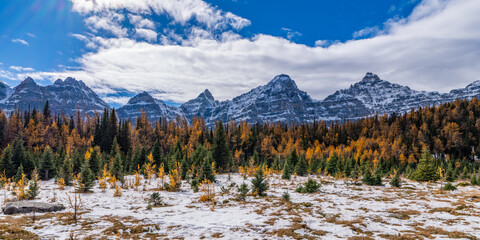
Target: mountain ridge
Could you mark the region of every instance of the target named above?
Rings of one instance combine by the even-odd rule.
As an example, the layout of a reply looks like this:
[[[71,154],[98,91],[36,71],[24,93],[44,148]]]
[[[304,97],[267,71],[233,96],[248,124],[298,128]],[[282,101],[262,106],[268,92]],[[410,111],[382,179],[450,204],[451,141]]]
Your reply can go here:
[[[259,86],[229,100],[217,101],[207,88],[195,98],[188,101],[177,107],[167,105],[164,101],[155,98],[149,93],[145,91],[134,96],[123,106],[117,109],[119,119],[133,119],[145,113],[152,122],[161,118],[168,120],[175,120],[179,118],[185,118],[190,122],[195,116],[205,119],[208,125],[213,125],[215,121],[221,120],[225,122],[231,119],[237,122],[244,121],[251,123],[262,122],[284,122],[288,123],[309,122],[316,120],[337,121],[354,120],[375,114],[382,114],[401,113],[422,107],[435,105],[460,99],[470,99],[480,96],[480,80],[475,81],[462,88],[452,90],[446,93],[413,90],[409,87],[383,80],[375,74],[368,71],[361,80],[344,89],[337,90],[322,100],[313,99],[308,93],[299,89],[295,81],[285,74],[278,75],[264,85]],[[81,81],[69,77],[64,80],[58,79],[52,85],[39,86],[32,78],[28,77],[13,89],[6,84],[0,81],[0,107],[8,113],[16,109],[37,108],[43,107],[44,101],[49,100],[52,108],[55,112],[63,112],[70,115],[77,110],[89,114],[100,112],[105,108],[111,108],[97,94]]]

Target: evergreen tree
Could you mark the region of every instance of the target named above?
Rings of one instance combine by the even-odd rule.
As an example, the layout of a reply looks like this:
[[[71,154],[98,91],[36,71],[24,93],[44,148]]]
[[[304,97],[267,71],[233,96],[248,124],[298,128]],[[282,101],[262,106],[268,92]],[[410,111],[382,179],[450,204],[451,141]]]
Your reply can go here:
[[[50,112],[49,102],[50,101],[46,100],[43,110],[43,115],[45,120],[47,121],[50,117],[51,111]]]
[[[201,182],[204,180],[208,180],[212,182],[215,182],[215,178],[211,163],[212,159],[212,155],[210,152],[207,157],[204,162],[203,162],[199,179],[199,182]]]
[[[117,179],[123,182],[123,167],[122,158],[119,152],[115,155],[111,170],[111,174]]]
[[[50,147],[47,147],[41,156],[40,165],[39,171],[42,177],[42,179],[47,180],[55,176],[56,172],[56,169],[54,165],[54,156]]]
[[[477,185],[478,183],[477,184],[477,179],[475,175],[475,174],[474,172],[471,176],[470,181],[472,186],[473,185]]]
[[[251,181],[252,185],[252,192],[258,196],[262,197],[265,196],[266,196],[266,191],[268,190],[269,186],[267,181],[264,177],[264,174],[261,168],[257,170],[254,177]]]
[[[285,161],[283,169],[282,178],[283,179],[285,179],[290,180],[291,176],[291,169],[289,165],[289,162],[288,157]]]
[[[88,161],[90,169],[94,176],[97,176],[100,172],[102,168],[101,159],[100,160],[100,155],[98,152],[97,148],[93,148],[93,149],[90,155],[89,161]]]
[[[377,171],[375,175],[372,175],[370,171],[366,171],[366,172],[363,177],[362,180],[365,184],[373,186],[378,186],[382,185],[381,177],[379,171]]]
[[[258,166],[259,164],[260,166],[260,158],[257,151],[255,149],[253,155],[254,164]]]
[[[189,169],[189,164],[186,157],[184,157],[181,163],[181,176],[182,180],[184,180],[188,177],[187,176]]]
[[[217,124],[215,128],[215,132],[213,140],[212,147],[213,158],[216,164],[217,168],[221,170],[225,170],[228,166],[228,160],[230,156],[229,150],[227,145],[226,136],[223,125],[222,121],[220,120]]]
[[[84,193],[90,191],[90,189],[94,186],[95,182],[95,176],[92,171],[90,167],[88,162],[84,162],[86,163],[82,166],[81,174],[80,172],[80,177],[79,182],[80,180],[80,186],[78,190],[79,191]]]
[[[249,190],[247,185],[246,183],[242,183],[237,189],[239,193],[239,199],[243,201],[245,201],[247,195]]]
[[[336,153],[334,153],[329,159],[327,163],[326,168],[327,173],[331,175],[331,176],[335,176],[337,172],[339,159]]]
[[[64,182],[66,186],[70,186],[72,185],[73,177],[73,163],[70,157],[66,156],[63,164],[62,165],[62,169],[60,175],[64,180]]]
[[[430,181],[438,179],[438,177],[436,173],[436,170],[435,163],[432,156],[429,151],[425,148],[417,166],[417,168],[414,174],[414,179],[417,181]]]
[[[302,193],[313,193],[317,192],[320,186],[317,182],[310,178],[308,178],[307,183],[306,181],[305,186],[301,186],[296,189],[297,192]]]
[[[28,199],[33,200],[40,192],[40,187],[38,181],[38,174],[36,170],[34,170],[34,172],[30,175],[32,175],[32,179],[27,190],[26,194]]]
[[[399,173],[400,172],[396,172],[393,178],[391,179],[390,184],[391,186],[399,188],[400,186],[401,188],[401,179]]]
[[[0,173],[4,173],[5,174],[7,178],[11,178],[15,173],[13,168],[12,167],[12,148],[10,144],[8,147],[4,149],[3,153],[0,159]]]
[[[298,161],[298,156],[295,146],[287,157],[286,161],[288,161],[288,164],[290,168],[290,172],[293,172],[296,165],[297,165]]]
[[[301,156],[296,166],[295,167],[295,173],[300,176],[304,176],[306,175],[308,171],[308,167],[305,158],[302,156]]]
[[[23,166],[21,163],[20,166],[18,168],[14,178],[14,182],[18,182],[21,178],[22,180],[22,174],[24,174]]]
[[[160,167],[163,162],[162,159],[162,152],[159,141],[157,139],[154,144],[152,150],[152,155],[154,162],[157,167]]]
[[[451,161],[449,161],[448,166],[446,172],[446,181],[448,182],[452,182],[456,179],[454,175],[453,164],[453,162]]]

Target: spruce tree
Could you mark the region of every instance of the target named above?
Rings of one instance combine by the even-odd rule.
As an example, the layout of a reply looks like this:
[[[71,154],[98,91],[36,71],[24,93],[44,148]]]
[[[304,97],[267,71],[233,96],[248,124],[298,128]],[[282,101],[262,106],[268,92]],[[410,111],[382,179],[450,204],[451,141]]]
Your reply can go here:
[[[97,148],[93,148],[92,152],[91,152],[89,161],[87,162],[90,164],[88,164],[94,176],[97,176],[100,172],[102,168],[101,160]]]
[[[290,168],[290,171],[293,172],[296,165],[297,165],[298,161],[298,156],[295,146],[287,157],[286,162],[287,160]]]
[[[334,153],[328,160],[326,167],[326,169],[327,173],[331,175],[331,176],[335,176],[337,172],[339,159],[336,153]]]
[[[32,174],[32,179],[30,183],[26,193],[27,197],[29,200],[33,200],[38,195],[40,191],[40,187],[38,181],[38,174],[36,170],[34,170],[34,172]]]
[[[199,182],[201,182],[204,180],[208,180],[212,182],[215,182],[215,178],[212,167],[211,162],[213,159],[212,160],[212,155],[210,152],[207,157],[204,161],[202,165],[201,172],[199,176]]]
[[[70,157],[66,156],[65,159],[65,160],[62,166],[61,174],[60,174],[63,179],[66,186],[70,186],[72,185],[73,177],[73,163]]]
[[[162,159],[162,152],[159,141],[157,139],[154,144],[152,150],[152,155],[154,162],[157,167],[160,167],[163,162]]]
[[[432,156],[428,150],[429,149],[425,148],[417,166],[417,168],[414,174],[414,179],[417,181],[430,181],[438,179],[438,177],[436,173],[436,170],[435,163]]]
[[[12,155],[12,148],[10,144],[8,147],[4,149],[3,153],[0,159],[0,173],[5,174],[7,178],[11,178],[15,173],[13,168],[12,167],[12,159],[11,161]]]
[[[290,168],[288,159],[286,159],[284,164],[282,176],[282,179],[290,180],[291,176],[291,168]]]
[[[187,159],[188,158],[184,157],[181,163],[181,179],[184,180],[187,178],[188,173],[189,169],[189,165],[187,161]]]
[[[470,178],[471,185],[477,185],[477,179],[475,173],[473,173]]]
[[[123,167],[122,158],[120,153],[117,153],[114,158],[114,159],[111,170],[111,174],[117,179],[123,182]]]
[[[401,188],[401,179],[399,175],[399,172],[396,172],[393,178],[391,179],[390,184],[391,186],[399,188],[400,186]]]
[[[215,132],[213,140],[212,147],[213,158],[215,162],[218,169],[223,171],[224,170],[228,167],[228,160],[230,155],[229,150],[227,145],[226,136],[223,125],[222,121],[220,120],[217,124],[215,128]]]
[[[296,166],[295,167],[295,173],[300,176],[304,176],[306,175],[308,171],[308,167],[305,158],[302,156],[301,156]]]
[[[41,156],[39,172],[44,180],[48,180],[53,177],[54,177],[56,173],[56,169],[54,165],[54,157],[52,151],[50,147],[47,147]]]
[[[251,180],[252,186],[252,192],[258,196],[262,197],[265,196],[266,196],[266,192],[268,189],[269,188],[267,180],[264,178],[264,174],[262,170],[263,169],[258,169],[255,174],[254,178]]]
[[[21,178],[22,180],[22,174],[24,174],[23,166],[21,163],[20,166],[18,168],[14,178],[14,182],[18,182]]]
[[[88,162],[86,162],[82,167],[82,169],[80,175],[80,180],[79,178],[80,184],[80,188],[77,190],[84,193],[90,191],[90,189],[94,186],[95,182],[95,176],[92,171],[90,167]]]

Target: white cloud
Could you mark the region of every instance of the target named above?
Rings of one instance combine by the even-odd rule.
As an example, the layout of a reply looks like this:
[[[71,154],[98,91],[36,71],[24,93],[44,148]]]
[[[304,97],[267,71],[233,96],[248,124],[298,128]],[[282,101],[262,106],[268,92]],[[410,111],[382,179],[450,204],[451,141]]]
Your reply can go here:
[[[145,28],[154,30],[155,29],[155,25],[154,22],[141,16],[132,14],[129,14],[129,19],[132,24],[137,28]]]
[[[384,79],[421,90],[435,90],[444,92],[454,88],[464,87],[469,83],[480,78],[480,13],[480,0],[424,0],[407,19],[394,19],[386,22],[382,34],[365,39],[356,39],[341,43],[330,43],[319,39],[315,47],[294,43],[284,38],[260,34],[250,39],[246,39],[231,31],[222,33],[220,38],[212,37],[211,32],[202,28],[192,28],[188,38],[184,39],[172,31],[167,30],[159,37],[161,44],[142,42],[127,38],[109,38],[95,37],[91,39],[100,47],[96,52],[87,53],[77,60],[80,66],[80,70],[68,70],[58,73],[37,73],[29,75],[54,79],[61,77],[72,76],[83,80],[100,93],[110,93],[116,88],[126,89],[133,92],[147,91],[164,91],[157,96],[165,100],[181,102],[194,98],[205,88],[210,89],[215,97],[221,100],[230,99],[270,80],[276,74],[287,73],[297,82],[298,86],[317,99],[322,99],[337,90],[360,80],[367,71],[375,72]],[[131,1],[117,0],[119,5]]]
[[[123,37],[127,36],[127,29],[122,27],[121,23],[124,19],[123,15],[113,12],[106,12],[99,15],[93,15],[87,18],[85,22],[94,32],[98,32],[99,30],[103,30],[108,32],[118,37]]]
[[[14,43],[19,43],[24,45],[29,46],[29,43],[26,41],[22,39],[12,39],[11,41]]]
[[[155,31],[148,29],[136,29],[136,35],[140,38],[142,38],[150,42],[155,42],[157,39],[157,33]]]
[[[25,33],[30,37],[34,38],[37,36],[35,34],[31,33]]]
[[[281,30],[286,32],[287,34],[287,39],[291,40],[297,37],[299,37],[303,35],[300,32],[292,30],[292,29],[284,27],[282,27]]]
[[[124,9],[132,13],[143,14],[150,14],[154,13],[160,15],[165,14],[173,18],[174,22],[182,24],[186,24],[190,20],[194,18],[200,23],[204,24],[209,28],[224,28],[228,26],[238,29],[242,28],[250,24],[249,20],[240,17],[232,13],[222,11],[201,0],[94,0],[72,0],[73,4],[73,10],[84,14],[88,14],[104,12],[109,12]]]
[[[17,71],[25,72],[26,71],[34,71],[35,69],[28,67],[14,66],[10,66],[10,69]]]
[[[355,38],[370,37],[378,35],[381,31],[379,27],[375,26],[374,27],[370,27],[364,28],[360,30],[353,33],[353,37]]]

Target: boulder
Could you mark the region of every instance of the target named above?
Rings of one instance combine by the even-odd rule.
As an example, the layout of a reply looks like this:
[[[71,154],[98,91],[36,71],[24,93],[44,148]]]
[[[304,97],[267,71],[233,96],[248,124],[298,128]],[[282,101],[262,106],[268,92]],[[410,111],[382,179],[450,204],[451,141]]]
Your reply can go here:
[[[55,204],[38,202],[24,201],[20,201],[16,202],[8,202],[3,210],[3,213],[9,215],[14,214],[36,212],[50,212],[61,211],[65,209],[65,206],[61,204]]]

